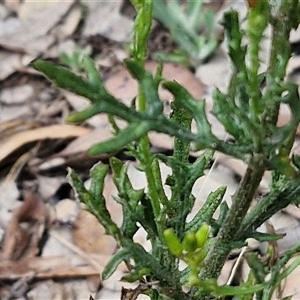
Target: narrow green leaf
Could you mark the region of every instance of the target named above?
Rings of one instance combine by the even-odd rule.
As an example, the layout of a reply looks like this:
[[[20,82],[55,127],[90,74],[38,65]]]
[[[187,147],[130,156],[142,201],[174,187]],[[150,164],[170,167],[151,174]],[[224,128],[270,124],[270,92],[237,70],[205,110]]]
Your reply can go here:
[[[150,276],[151,272],[151,269],[143,267],[142,267],[137,270],[135,265],[135,269],[132,270],[131,273],[127,274],[121,278],[121,281],[129,282],[131,283],[142,280],[144,277],[145,276]]]
[[[192,188],[197,179],[204,175],[204,171],[209,167],[209,164],[213,157],[214,153],[214,151],[210,150],[206,150],[204,153],[199,156],[193,164],[189,167],[186,185],[186,189],[185,191],[186,193],[189,189],[191,191]]]
[[[82,180],[81,180],[76,172],[70,168],[69,167],[67,177],[69,180],[69,182],[74,189],[75,191],[78,195],[79,200],[86,204],[89,204],[91,200],[91,196],[86,188]]]
[[[108,165],[105,165],[101,163],[97,164],[92,168],[90,172],[91,180],[91,185],[89,190],[94,199],[94,201],[95,205],[99,204],[104,206],[105,202],[102,193],[103,193],[104,183],[105,177],[109,169]]]
[[[57,65],[51,62],[42,60],[35,60],[33,63],[34,68],[42,72],[58,86],[58,87],[66,89],[72,92],[87,98],[92,101],[96,101],[97,97],[97,90],[87,82],[81,77],[76,75],[72,71],[65,67]]]
[[[219,206],[224,196],[226,191],[226,187],[220,187],[215,191],[210,193],[206,201],[202,207],[197,213],[194,217],[186,226],[186,232],[191,231],[189,230],[196,231],[203,222],[211,222],[214,213]]]
[[[248,236],[253,238],[260,242],[270,242],[275,241],[284,237],[285,234],[271,234],[259,232],[252,232],[248,234]]]
[[[98,107],[94,105],[92,105],[86,109],[82,111],[76,111],[71,113],[67,118],[67,122],[70,123],[79,123],[84,121],[99,113]]]
[[[83,59],[83,63],[85,71],[88,77],[88,83],[92,86],[94,90],[98,90],[99,93],[107,93],[103,85],[100,75],[99,71],[97,69],[93,60],[88,57],[84,57]]]
[[[126,248],[122,248],[122,249],[115,253],[105,267],[103,271],[102,276],[103,280],[105,280],[109,278],[116,270],[118,266],[121,262],[126,261],[129,259],[130,259],[131,255],[130,251]]]
[[[199,134],[203,133],[204,134],[210,137],[214,137],[211,131],[211,126],[207,119],[205,111],[205,101],[203,100],[200,101],[193,98],[189,92],[183,87],[176,82],[164,82],[163,87],[169,90],[175,97],[175,102],[180,106],[186,109],[196,121],[198,126]]]
[[[240,31],[239,21],[239,17],[237,12],[233,10],[228,10],[230,11],[225,12],[223,17],[222,24],[225,28],[225,32],[228,38],[229,56],[234,65],[235,69],[238,71],[246,71],[245,58],[246,52],[246,48],[242,46],[242,40],[244,36],[244,32]]]
[[[163,111],[163,102],[159,99],[158,92],[158,86],[161,80],[160,76],[153,77],[151,73],[143,68],[138,64],[132,60],[126,59],[124,62],[126,67],[131,73],[138,81],[144,96],[147,103],[147,115],[155,117],[162,115]]]
[[[139,123],[131,123],[127,128],[123,130],[119,133],[113,138],[107,141],[98,144],[94,146],[89,150],[89,154],[92,155],[99,155],[105,153],[110,153],[121,150],[124,147],[128,144],[139,139],[148,132],[151,128],[151,123],[146,121]]]
[[[261,261],[260,256],[259,258],[258,253],[250,252],[249,252],[245,254],[245,257],[249,266],[250,267],[252,272],[258,283],[261,283],[265,281],[265,278],[269,272],[269,268],[270,267],[266,266],[266,263]]]

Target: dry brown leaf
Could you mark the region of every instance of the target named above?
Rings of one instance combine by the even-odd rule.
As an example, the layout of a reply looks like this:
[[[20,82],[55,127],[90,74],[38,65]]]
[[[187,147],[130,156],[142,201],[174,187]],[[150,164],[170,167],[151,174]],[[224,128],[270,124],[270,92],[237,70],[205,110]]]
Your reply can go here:
[[[224,47],[220,47],[215,53],[211,60],[207,63],[200,66],[196,71],[196,77],[207,86],[210,90],[214,87],[218,87],[219,89],[224,90],[227,86],[229,82],[232,72],[228,56],[223,48]],[[211,91],[208,92],[211,93]]]
[[[33,129],[40,127],[40,124],[37,122],[32,121],[28,121],[21,119],[17,119],[9,121],[0,123],[0,138],[3,139],[4,139],[19,132],[25,131]]]
[[[118,99],[124,103],[129,106],[134,98],[137,96],[137,88],[138,90],[137,82],[133,79],[128,71],[124,68],[122,68],[122,69],[110,76],[105,82],[105,86],[109,93],[111,93],[114,97]]]
[[[0,93],[0,102],[5,104],[8,105],[14,104],[19,104],[23,103],[33,95],[34,91],[33,87],[29,84],[24,84],[26,85],[23,85],[2,89]]]
[[[62,199],[64,200],[60,200],[54,207],[55,211],[55,222],[57,222],[61,224],[68,224],[73,226],[75,223],[80,213],[80,203],[74,200],[68,199]]]
[[[72,237],[73,243],[86,253],[89,254],[93,253],[97,254],[107,255],[111,255],[115,252],[117,245],[115,240],[110,236],[106,235],[103,227],[96,218],[96,217],[87,211],[81,210],[75,224],[75,226],[72,231]]]
[[[288,227],[277,229],[275,233],[284,235],[282,238],[277,241],[278,252],[281,257],[285,252],[289,250],[294,246],[299,243],[300,235],[300,228],[299,224],[295,222],[296,225],[289,225]],[[291,219],[293,219],[292,216]],[[290,219],[289,222],[291,222]]]
[[[85,278],[72,278],[70,279],[65,279],[60,281],[54,280],[47,280],[41,281],[34,285],[30,291],[25,294],[30,299],[34,299],[41,300],[39,299],[48,300],[88,300],[88,296],[94,291],[90,291],[88,284]]]
[[[29,105],[19,105],[17,106],[5,106],[1,107],[0,116],[0,121],[3,122],[12,121],[10,120],[26,118],[31,115],[32,111]]]
[[[10,0],[4,0],[3,2],[8,9],[15,12],[17,11],[19,6],[21,2],[21,0],[12,1]]]
[[[4,230],[11,218],[12,210],[17,207],[19,203],[17,200],[20,194],[16,184],[15,180],[8,180],[10,181],[5,181],[1,182],[1,187],[0,185],[1,190],[0,199],[0,216],[1,214],[0,221],[0,240],[2,240],[2,237],[4,233]]]
[[[67,15],[64,16],[60,25],[54,28],[53,32],[52,33],[59,41],[63,41],[68,37],[72,35],[77,27],[82,17],[82,7],[78,2],[78,5],[73,6],[71,10],[69,11]]]
[[[133,27],[133,21],[121,15],[120,10],[122,3],[121,1],[89,1],[84,4],[87,6],[87,15],[85,21],[85,25],[83,31],[83,35],[88,36],[100,34],[101,35],[112,40],[120,42],[129,42],[131,35]]]
[[[26,1],[22,1],[22,2],[18,8],[18,11],[17,11],[19,19],[22,20],[27,20],[35,17],[37,17],[32,14],[36,13],[43,13],[43,11],[47,9],[51,4],[52,1],[47,0],[42,2],[37,2],[35,3],[29,0],[24,0]]]
[[[14,164],[5,178],[1,183],[0,188],[1,188],[0,201],[0,241],[2,241],[3,233],[4,235],[4,230],[7,226],[11,220],[12,212],[21,204],[20,201],[17,201],[20,193],[18,189],[16,181],[20,173],[24,166],[32,156],[36,154],[37,147],[32,149],[32,150],[22,155],[18,159]]]
[[[48,279],[50,280],[45,280],[40,282],[33,287],[27,294],[27,296],[31,298],[28,299],[45,299],[50,300],[61,299],[76,300],[74,293],[67,287],[66,282],[59,282],[52,280]]]
[[[184,86],[191,94],[195,99],[201,99],[203,96],[203,84],[195,76],[189,69],[179,64],[169,63],[163,63],[163,72],[162,74],[165,79],[171,81],[175,81]],[[146,69],[150,71],[154,74],[156,71],[158,65],[157,62],[151,61],[146,62]],[[164,101],[164,94],[162,94],[161,97]],[[167,99],[170,97],[166,97]]]
[[[52,139],[67,138],[79,136],[86,134],[91,130],[84,127],[79,126],[67,125],[51,125],[53,126],[42,127],[18,133],[10,137],[3,141],[0,156],[0,162],[10,154],[14,151],[23,145],[35,141],[47,139]]]
[[[220,275],[218,279],[218,284],[220,285],[224,285],[226,284],[236,261],[236,259],[231,259],[233,260],[227,260],[222,269]]]
[[[283,211],[299,221],[300,221],[300,210],[298,206],[292,204],[288,205],[285,209],[284,207]]]
[[[78,50],[78,46],[75,42],[75,41],[70,38],[66,38],[66,39],[61,41],[61,42],[55,44],[50,47],[47,53],[50,57],[57,57],[58,54],[65,53],[70,56],[73,55],[76,50]],[[64,89],[60,92],[64,93]]]
[[[51,207],[49,227],[48,229],[49,237],[46,242],[42,250],[41,256],[45,257],[54,256],[65,255],[69,257],[71,262],[78,260],[76,256],[71,248],[73,246],[71,233],[80,210],[79,202],[73,200],[67,199],[63,199],[57,203],[54,207]],[[71,245],[71,247],[67,246]]]
[[[31,172],[35,173],[39,173],[41,171],[51,170],[56,169],[62,167],[66,165],[66,161],[64,158],[60,157],[52,157],[48,159],[41,158],[43,159],[36,158],[32,159],[28,164],[31,171]]]
[[[57,176],[52,177],[39,175],[36,176],[38,183],[38,192],[41,196],[44,199],[48,199],[53,196],[60,187],[66,182],[66,178],[64,176],[60,176],[55,174]]]
[[[150,283],[149,285],[141,283],[135,288],[134,289],[130,288],[129,289],[122,287],[121,294],[121,300],[136,300],[139,296],[141,294],[145,291],[151,288],[151,287]]]
[[[48,241],[51,240],[56,241],[56,245],[52,242],[52,250],[55,250],[49,252],[50,242],[47,246],[48,252],[47,256],[60,255],[64,255],[70,257],[70,263],[78,265],[82,262],[88,263],[92,266],[97,270],[99,275],[100,275],[103,270],[103,265],[94,259],[95,255],[91,254],[89,255],[83,251],[78,247],[72,243],[66,235],[66,231],[69,229],[65,226],[61,226],[58,230],[52,230],[49,232],[50,238]],[[56,246],[60,244],[64,247],[59,247],[59,252]],[[42,256],[44,256],[44,251]]]
[[[26,191],[25,198],[21,206],[15,209],[12,215],[12,217],[6,229],[2,245],[1,258],[2,260],[6,260],[10,259],[14,260],[18,260],[22,258],[31,257],[35,256],[38,252],[38,243],[43,230],[44,223],[46,218],[46,212],[44,204],[38,196],[29,191]]]
[[[0,55],[1,66],[0,71],[0,80],[4,80],[6,78],[21,67],[20,61],[21,57],[21,55],[17,53],[12,53],[11,51],[7,51],[1,50]]]
[[[103,269],[103,265],[92,258],[96,255],[112,255],[116,248],[116,243],[113,238],[105,235],[105,232],[101,224],[97,221],[95,217],[86,211],[80,210],[80,204],[76,201],[68,199],[60,200],[55,206],[51,219],[51,225],[49,229],[49,237],[43,248],[42,255],[44,257],[64,255],[69,257],[69,262],[76,265],[81,261],[86,262],[93,266],[100,274]]]
[[[103,142],[104,141],[112,137],[113,137],[112,131],[110,125],[107,123],[105,126],[94,129],[88,133],[81,136],[77,138],[72,141],[60,152],[55,156],[57,156],[61,157],[62,156],[64,157],[73,156],[79,153],[84,153],[88,151],[91,147],[97,143]]]
[[[149,140],[152,146],[159,149],[156,149],[156,151],[167,149],[169,150],[173,149],[174,145],[174,138],[168,135],[161,133],[154,132],[150,132],[148,136],[149,136]]]
[[[39,2],[25,1],[18,7],[19,11],[19,17],[20,19],[18,23],[14,28],[10,28],[0,36],[0,45],[7,49],[17,51],[27,52],[29,53],[38,54],[46,51],[51,44],[55,42],[55,36],[48,34],[50,30],[54,28],[69,9],[73,2],[74,1],[61,2],[45,1]]]
[[[86,276],[93,275],[99,275],[99,271],[92,266],[87,263],[82,262],[84,261],[76,262],[79,264],[71,264],[69,256],[64,256],[41,257],[36,257],[24,259],[20,261],[11,261],[13,260],[0,261],[0,280],[15,280],[27,276],[32,276],[34,273],[34,278],[38,279],[57,278],[66,278]],[[111,256],[105,255],[94,255],[93,258],[104,266],[109,260]]]

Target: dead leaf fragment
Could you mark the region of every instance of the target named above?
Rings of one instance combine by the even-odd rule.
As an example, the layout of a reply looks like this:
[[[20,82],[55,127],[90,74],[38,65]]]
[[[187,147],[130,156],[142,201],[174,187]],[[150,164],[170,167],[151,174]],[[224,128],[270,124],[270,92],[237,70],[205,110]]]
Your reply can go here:
[[[2,144],[0,156],[0,162],[10,154],[14,151],[19,148],[23,145],[32,142],[40,140],[48,139],[52,139],[67,138],[79,136],[88,133],[90,129],[83,127],[79,126],[67,125],[51,125],[53,126],[42,127],[14,134],[14,135],[6,139]]]
[[[21,206],[19,207],[13,212],[12,217],[6,229],[2,246],[1,257],[4,260],[10,259],[15,260],[26,257],[32,257],[36,255],[38,251],[38,243],[43,230],[44,221],[46,217],[46,213],[44,205],[41,199],[36,195],[29,191],[28,191]]]
[[[121,15],[120,11],[121,1],[89,1],[84,3],[87,7],[88,11],[83,32],[85,36],[97,35],[98,34],[115,41],[122,42],[129,42],[131,36],[133,25],[133,21]]]
[[[55,206],[55,221],[56,221],[62,224],[70,224],[70,225],[74,224],[80,212],[80,206],[79,202],[69,199],[63,199],[58,202]]]
[[[20,5],[19,12],[19,16],[20,18],[18,26],[9,29],[9,31],[3,32],[0,36],[0,45],[7,49],[35,54],[38,54],[46,51],[51,44],[55,42],[55,36],[48,34],[59,22],[66,13],[74,1],[59,2],[47,1],[37,2],[25,1]]]
[[[53,33],[56,37],[57,39],[61,41],[65,40],[66,37],[68,37],[73,34],[73,33],[77,27],[81,19],[82,15],[82,9],[81,4],[80,6],[78,2],[78,5],[73,6],[71,10],[68,13],[68,14],[63,17],[62,22],[60,25],[55,28]]]
[[[122,287],[121,296],[121,300],[136,300],[139,296],[141,294],[145,291],[151,288],[151,286],[149,286],[146,284],[140,284],[139,286],[133,289],[129,289]]]
[[[104,228],[99,222],[94,215],[85,210],[81,210],[79,214],[78,218],[72,231],[72,237],[74,244],[88,254],[95,253],[107,255],[112,255],[115,251],[117,246],[116,242],[112,237],[105,234]]]
[[[61,156],[66,157],[80,153],[84,153],[88,151],[91,147],[97,143],[99,143],[108,140],[108,139],[113,137],[112,130],[108,122],[105,126],[94,129],[90,131],[90,132],[79,137],[70,142],[62,151],[57,154],[57,156]]]
[[[11,87],[3,89],[2,90],[0,94],[0,102],[10,105],[13,104],[18,104],[23,103],[32,96],[34,91],[32,86],[28,84],[24,85],[22,85],[14,87]]]
[[[62,255],[63,256],[40,257],[36,257],[24,259],[20,261],[4,260],[0,260],[0,280],[15,280],[27,276],[32,276],[33,272],[35,274],[34,278],[39,279],[55,278],[59,278],[82,277],[92,275],[99,275],[99,271],[92,266],[87,263],[77,261],[77,264],[71,263],[68,256]],[[96,260],[100,262],[103,266],[110,260],[110,256],[101,255],[92,257]]]
[[[14,72],[21,66],[20,61],[20,57],[21,55],[17,53],[13,53],[10,51],[3,51],[3,49],[0,53],[1,68],[0,69],[0,80],[4,80],[6,78]],[[0,25],[1,27],[1,23]]]

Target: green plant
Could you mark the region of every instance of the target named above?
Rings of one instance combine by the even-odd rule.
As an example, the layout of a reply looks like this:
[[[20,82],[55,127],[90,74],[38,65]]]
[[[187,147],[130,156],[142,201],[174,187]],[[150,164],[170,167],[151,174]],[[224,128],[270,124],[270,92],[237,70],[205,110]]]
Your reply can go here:
[[[158,53],[155,55],[160,59],[164,59],[178,61],[182,62],[186,64],[191,64],[196,66],[210,57],[218,46],[218,40],[215,28],[213,11],[209,10],[203,10],[203,0],[193,1],[195,0],[188,0],[186,3],[186,7],[184,10],[177,0],[168,1],[160,0],[153,1],[153,14],[154,18],[161,22],[170,31],[172,38],[179,46],[180,50],[172,54]]]
[[[91,155],[119,151],[125,148],[139,163],[139,169],[145,173],[147,180],[147,188],[139,190],[133,188],[127,173],[127,165],[113,156],[110,160],[110,165],[98,164],[91,170],[92,185],[88,190],[74,171],[70,171],[70,178],[80,198],[103,225],[107,233],[115,238],[120,248],[107,265],[102,275],[104,279],[108,278],[123,260],[130,271],[123,279],[130,282],[137,281],[144,285],[139,291],[148,295],[153,299],[189,300],[219,298],[232,295],[237,299],[270,299],[273,292],[280,283],[299,263],[299,258],[289,267],[282,270],[289,258],[300,250],[298,245],[286,253],[274,266],[270,266],[255,253],[246,256],[251,270],[248,281],[237,286],[218,286],[217,279],[231,249],[244,247],[246,238],[253,237],[260,241],[273,241],[281,237],[275,234],[260,233],[255,230],[275,213],[291,203],[300,204],[299,157],[291,155],[291,149],[300,119],[300,105],[297,85],[285,80],[287,62],[290,57],[289,36],[291,29],[298,26],[299,0],[283,0],[279,2],[259,0],[249,9],[246,30],[240,28],[238,14],[233,10],[225,13],[223,20],[233,72],[227,92],[215,91],[213,113],[234,139],[234,143],[220,140],[213,134],[205,112],[205,101],[197,101],[179,83],[163,81],[159,67],[154,77],[143,67],[147,52],[146,44],[152,21],[152,0],[131,0],[137,10],[132,47],[132,59],[125,60],[125,65],[139,85],[138,95],[132,106],[128,107],[107,92],[91,59],[87,58],[83,60],[86,78],[80,77],[67,68],[46,61],[38,60],[34,62],[34,67],[42,72],[57,85],[87,98],[91,101],[91,106],[83,111],[72,113],[68,118],[68,122],[81,122],[98,113],[109,114],[116,137],[92,147],[89,151]],[[210,194],[204,205],[189,223],[186,219],[193,206],[195,199],[191,191],[196,180],[204,174],[215,150],[245,161],[248,167],[232,199],[232,207],[221,201],[227,187],[221,187]],[[118,190],[117,201],[123,206],[123,223],[120,229],[111,218],[106,206],[103,194],[104,179],[110,167],[113,173],[114,183]],[[174,136],[174,151],[172,156],[150,153],[148,131],[162,132]],[[272,27],[272,43],[269,66],[265,73],[260,73],[259,49],[267,25]],[[250,210],[249,209],[265,170],[272,170],[272,180],[269,194],[265,196]],[[163,114],[163,107],[158,95],[158,87],[160,83],[174,95],[173,112],[170,117]],[[141,225],[146,230],[153,249],[149,253],[132,239]],[[288,104],[292,113],[291,121],[280,129],[276,124],[281,103]],[[188,161],[190,146],[194,149],[207,149],[193,164]],[[162,182],[159,161],[169,166],[173,171],[166,181]],[[124,130],[117,127],[114,117],[126,120],[129,124]],[[171,196],[167,197],[164,191],[164,185],[170,186]],[[192,119],[197,123],[197,132],[191,132]],[[221,208],[219,218],[214,220],[213,215],[217,208]],[[179,270],[180,259],[188,265],[184,270]],[[242,41],[245,35],[249,39],[246,47]],[[187,291],[182,290],[183,285],[190,287]],[[151,281],[157,284],[151,287]]]
[[[74,72],[79,73],[83,71],[84,71],[83,60],[84,57],[89,56],[90,56],[92,51],[91,47],[87,47],[83,49],[77,48],[70,54],[63,52],[60,54],[59,59],[62,63],[71,68]]]

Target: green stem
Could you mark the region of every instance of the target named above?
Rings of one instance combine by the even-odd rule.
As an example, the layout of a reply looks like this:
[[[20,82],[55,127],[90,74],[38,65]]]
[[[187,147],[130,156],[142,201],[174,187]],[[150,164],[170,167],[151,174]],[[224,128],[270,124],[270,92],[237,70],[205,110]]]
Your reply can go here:
[[[260,161],[259,157],[253,157],[250,165],[257,166],[253,168],[248,167],[246,172],[238,189],[232,199],[232,205],[223,223],[205,260],[203,268],[200,275],[203,279],[218,278],[219,274],[232,247],[232,242],[236,241],[236,234],[239,229],[244,218],[250,206],[252,200],[255,194],[264,172],[264,169],[260,165]]]
[[[298,25],[297,18],[298,18],[297,11],[299,11],[299,4],[298,0],[282,0],[274,5],[280,5],[276,14],[271,16],[272,30],[272,37],[271,52],[269,62],[269,67],[267,81],[267,86],[269,87],[273,86],[276,88],[279,83],[283,81],[286,75],[286,68],[290,55],[290,47],[289,38],[291,30],[297,23]],[[276,94],[272,88],[265,96],[267,110],[265,114],[265,121],[266,121],[272,124],[276,124],[279,111],[280,102],[273,101]]]
[[[176,216],[176,225],[175,230],[178,236],[182,238],[184,234],[186,222],[186,216],[189,211],[185,208],[187,207],[191,190],[184,192],[184,189],[186,185],[188,178],[181,178],[180,174],[183,174],[180,171],[176,172],[176,169],[173,169],[173,173],[179,173],[173,175],[176,181],[174,188],[172,188],[172,193],[171,204],[175,210]],[[184,129],[190,130],[191,126],[192,118],[189,112],[185,109],[179,105],[175,101],[172,106],[173,112],[172,120],[181,125]],[[182,139],[175,137],[174,142],[174,148],[173,157],[180,162],[185,164],[189,164],[188,158],[189,158],[190,143],[182,140]]]
[[[147,53],[147,40],[150,32],[152,21],[152,10],[153,4],[152,0],[132,0],[132,2],[135,6],[137,10],[137,16],[135,22],[135,29],[133,37],[133,53],[135,61],[144,66]],[[160,171],[152,165],[153,157],[150,151],[150,147],[148,135],[144,135],[140,140],[139,145],[141,155],[140,156],[140,161],[145,171],[148,187],[148,193],[153,211],[158,234],[162,237],[162,233],[163,229],[160,227],[161,211],[158,191],[157,191],[155,178],[157,178],[161,175],[156,173]],[[147,100],[140,84],[138,92],[138,110],[144,113],[147,109]]]
[[[140,138],[138,147],[139,149],[138,159],[143,167],[146,176],[148,189],[148,194],[152,208],[159,240],[163,242],[164,219],[160,203],[166,201],[165,197],[160,201],[160,199],[162,192],[157,186],[157,182],[161,177],[159,166],[154,161],[154,157],[150,150],[150,145],[148,135],[146,134]],[[133,38],[133,53],[134,59],[139,65],[143,67],[147,54],[147,40],[151,28],[152,20],[153,0],[130,0],[137,9],[137,14],[135,22],[135,28]],[[137,105],[140,112],[146,112],[148,108],[146,96],[140,82],[138,93]],[[153,252],[157,250],[155,246],[157,243],[156,239],[152,240]],[[160,249],[158,255],[159,256],[164,255],[162,249]]]
[[[249,38],[249,48],[248,52],[249,56],[249,67],[248,71],[249,95],[251,99],[251,104],[252,117],[256,123],[259,123],[259,118],[261,114],[263,109],[263,105],[261,101],[260,92],[260,86],[258,73],[260,65],[260,61],[259,57],[260,47],[264,32],[269,22],[269,6],[268,1],[259,1],[254,8],[249,9],[247,29],[248,34]]]
[[[284,208],[291,203],[296,203],[300,196],[300,185],[298,181],[293,181],[295,182],[291,182],[289,186],[281,191],[277,192],[273,192],[271,191],[269,195],[260,200],[258,204],[253,208],[245,218],[242,224],[241,233],[246,232],[250,230],[254,230],[262,224],[277,212]]]
[[[141,163],[144,167],[147,180],[148,188],[148,192],[157,226],[157,230],[159,234],[162,233],[162,229],[160,228],[159,223],[161,213],[159,197],[155,181],[155,177],[158,178],[159,174],[154,175],[154,172],[159,172],[159,170],[155,169],[152,164],[153,158],[150,149],[149,140],[148,135],[144,135],[140,140],[139,144],[141,153]],[[143,93],[140,87],[139,92],[138,103],[140,111],[145,111],[147,107],[146,106],[146,100]]]

